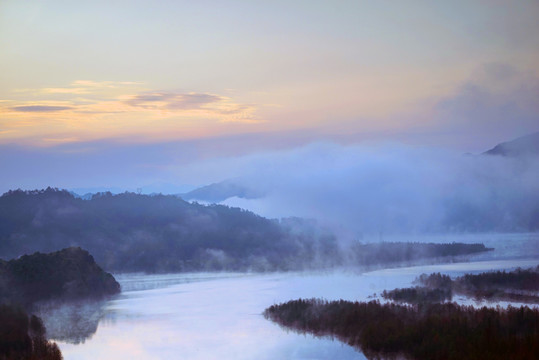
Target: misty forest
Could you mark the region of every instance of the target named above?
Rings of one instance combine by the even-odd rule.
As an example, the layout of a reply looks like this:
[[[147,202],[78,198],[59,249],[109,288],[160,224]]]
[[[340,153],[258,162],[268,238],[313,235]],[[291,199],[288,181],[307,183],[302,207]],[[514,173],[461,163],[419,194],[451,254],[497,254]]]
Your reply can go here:
[[[186,359],[191,360],[392,360],[539,359],[539,36],[539,3],[535,0],[506,1],[458,0],[446,2],[404,1],[208,1],[1,0],[0,5],[0,351],[0,360]]]

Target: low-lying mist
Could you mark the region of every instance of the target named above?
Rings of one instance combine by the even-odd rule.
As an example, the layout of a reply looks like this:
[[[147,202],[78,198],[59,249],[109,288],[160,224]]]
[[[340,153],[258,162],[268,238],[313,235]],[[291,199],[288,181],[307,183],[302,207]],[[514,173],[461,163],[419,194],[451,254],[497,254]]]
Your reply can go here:
[[[244,208],[267,217],[297,216],[317,219],[324,224],[356,236],[360,234],[380,234],[440,232],[521,231],[533,231],[539,228],[539,158],[535,156],[508,157],[493,155],[472,155],[431,148],[422,148],[391,144],[363,146],[328,143],[318,143],[288,151],[268,153],[233,159],[221,159],[220,163],[204,164],[194,171],[213,172],[236,178],[235,182],[255,193],[266,194],[256,199],[230,197],[221,203]]]

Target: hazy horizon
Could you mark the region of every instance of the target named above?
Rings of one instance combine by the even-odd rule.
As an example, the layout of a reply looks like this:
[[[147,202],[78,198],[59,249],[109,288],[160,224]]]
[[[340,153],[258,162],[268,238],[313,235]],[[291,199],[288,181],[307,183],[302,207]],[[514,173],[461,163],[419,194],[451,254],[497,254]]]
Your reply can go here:
[[[292,156],[320,144],[342,147],[344,152],[382,144],[465,154],[482,152],[501,142],[539,131],[539,39],[529,35],[539,33],[539,6],[536,1],[503,2],[465,1],[437,4],[414,0],[397,4],[342,1],[331,3],[320,1],[226,2],[172,2],[80,1],[74,2],[4,1],[0,3],[0,64],[4,70],[0,77],[0,192],[16,188],[114,188],[137,191],[155,183],[167,191],[204,185],[242,175],[215,171],[216,163],[244,162],[246,158],[288,153]]]

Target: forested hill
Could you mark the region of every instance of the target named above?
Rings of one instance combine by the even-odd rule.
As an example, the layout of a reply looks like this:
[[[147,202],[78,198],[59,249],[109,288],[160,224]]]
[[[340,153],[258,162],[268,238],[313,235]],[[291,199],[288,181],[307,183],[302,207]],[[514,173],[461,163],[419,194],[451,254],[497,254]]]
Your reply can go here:
[[[95,194],[89,201],[76,198],[67,191],[49,188],[45,190],[27,191],[9,191],[0,197],[0,258],[7,259],[37,251],[49,252],[72,246],[79,246],[89,251],[99,265],[108,271],[145,271],[149,272],[211,270],[286,270],[339,263],[336,238],[330,234],[322,232],[312,223],[299,219],[290,219],[282,221],[269,220],[248,211],[219,205],[206,206],[189,203],[174,196],[157,195],[153,196],[126,193],[115,195],[108,193]]]
[[[422,259],[457,256],[490,250],[480,244],[434,244],[406,243],[355,244],[345,250],[339,247],[335,236],[312,221],[298,218],[270,220],[245,210],[219,205],[203,205],[187,202],[175,196],[157,195],[153,196],[130,193],[117,194],[100,193],[87,200],[76,198],[66,190],[49,189],[38,191],[9,191],[0,197],[0,259],[9,259],[36,252],[52,252],[68,247],[80,247],[90,252],[98,264],[107,271],[118,272],[144,271],[149,272],[218,271],[278,271],[316,269],[337,266],[369,266],[408,263]]]
[[[95,262],[92,256],[86,250],[72,247],[48,254],[36,253],[7,261],[0,260],[0,303],[10,303],[21,304],[26,307],[31,306],[38,301],[57,300],[64,301],[84,299],[97,299],[120,292],[120,286],[111,274],[104,272]]]

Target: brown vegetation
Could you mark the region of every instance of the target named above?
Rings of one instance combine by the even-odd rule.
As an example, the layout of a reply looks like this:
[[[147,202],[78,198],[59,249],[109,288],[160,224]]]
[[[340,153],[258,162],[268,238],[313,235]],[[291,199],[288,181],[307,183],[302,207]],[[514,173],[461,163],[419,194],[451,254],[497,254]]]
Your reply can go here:
[[[518,268],[512,272],[500,271],[495,271],[472,275],[466,274],[453,280],[449,276],[435,273],[429,275],[423,274],[414,281],[422,286],[384,291],[382,297],[400,302],[414,303],[451,301],[453,293],[464,295],[478,300],[499,301],[511,301],[535,303],[539,303],[539,297],[537,293],[539,289],[539,266],[535,268],[525,269]]]
[[[426,359],[430,360],[519,359],[539,359],[539,310],[526,307],[502,309],[485,307],[478,309],[471,306],[460,306],[453,303],[439,304],[425,304],[413,306],[390,304],[381,304],[377,301],[365,302],[334,301],[330,302],[314,299],[306,300],[300,299],[269,307],[264,313],[265,317],[274,321],[281,325],[298,331],[311,333],[317,336],[334,336],[350,345],[362,350],[368,358],[393,358],[402,357],[419,360]]]
[[[11,359],[24,360],[59,360],[63,358],[57,344],[46,340],[45,335],[46,330],[40,318],[33,315],[29,316],[24,310],[18,307],[6,305],[0,305],[0,359],[5,360]]]

